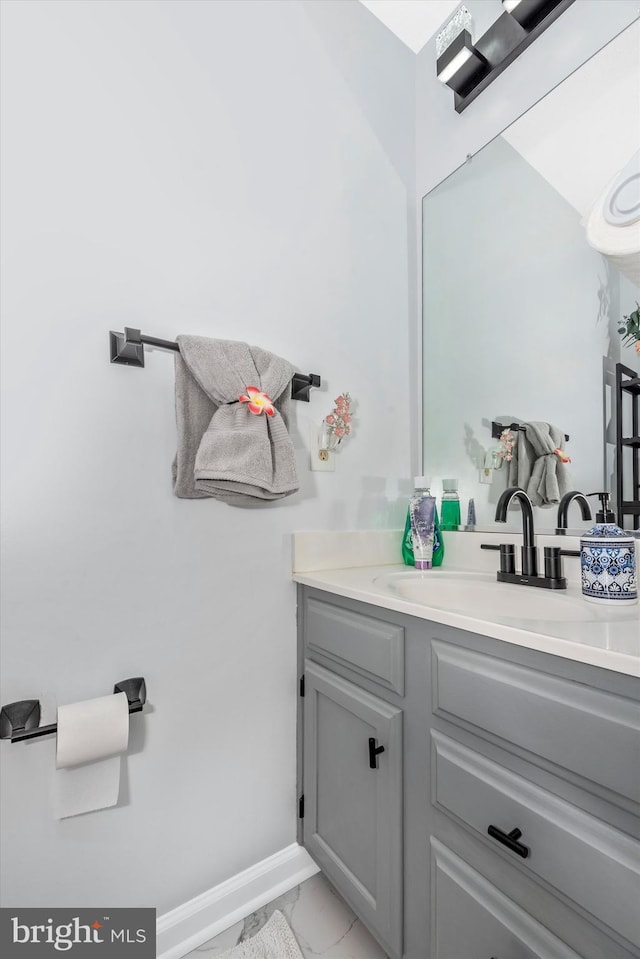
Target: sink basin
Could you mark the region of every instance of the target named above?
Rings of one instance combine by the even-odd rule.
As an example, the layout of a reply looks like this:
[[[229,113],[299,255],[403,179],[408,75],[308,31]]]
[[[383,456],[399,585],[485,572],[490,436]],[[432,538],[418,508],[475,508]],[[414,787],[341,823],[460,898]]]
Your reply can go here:
[[[566,591],[553,591],[541,588],[499,583],[493,574],[435,570],[425,571],[412,570],[383,575],[373,580],[376,588],[411,602],[484,620],[504,622],[511,624],[525,621],[586,622],[598,619],[597,611],[578,597],[567,595]]]

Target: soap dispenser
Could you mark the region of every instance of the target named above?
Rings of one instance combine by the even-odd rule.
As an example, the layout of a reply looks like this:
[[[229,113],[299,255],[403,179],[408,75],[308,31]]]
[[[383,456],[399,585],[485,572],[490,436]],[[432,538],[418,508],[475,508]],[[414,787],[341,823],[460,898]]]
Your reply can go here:
[[[614,515],[609,504],[609,494],[605,492],[591,493],[600,498],[601,508],[596,514],[596,524],[580,538],[580,550],[582,594],[587,601],[623,607],[638,602],[636,571],[635,538],[617,526]]]

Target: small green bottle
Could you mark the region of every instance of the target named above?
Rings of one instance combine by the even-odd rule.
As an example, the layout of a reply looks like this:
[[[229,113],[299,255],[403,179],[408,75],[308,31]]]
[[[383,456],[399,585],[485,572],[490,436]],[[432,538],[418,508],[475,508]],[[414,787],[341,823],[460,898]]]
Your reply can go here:
[[[441,528],[444,530],[457,530],[461,523],[461,513],[457,479],[442,479],[443,492],[441,510]]]
[[[402,555],[404,564],[410,566],[415,566],[413,547],[410,510],[408,507],[405,526],[402,542]],[[434,514],[434,542],[433,549],[432,566],[436,567],[441,565],[444,557],[444,544],[439,521],[437,508],[436,506]]]

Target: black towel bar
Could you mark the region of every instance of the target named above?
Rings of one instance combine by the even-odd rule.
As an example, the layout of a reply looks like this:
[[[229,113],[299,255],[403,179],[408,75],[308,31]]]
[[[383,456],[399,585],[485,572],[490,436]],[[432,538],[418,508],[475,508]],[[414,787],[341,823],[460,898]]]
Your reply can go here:
[[[12,743],[39,737],[55,733],[57,729],[57,723],[40,726],[40,702],[36,700],[25,700],[7,704],[0,709],[0,739],[9,739]],[[113,690],[114,694],[126,692],[130,714],[141,711],[146,701],[146,685],[143,677],[135,677],[116,683]]]
[[[523,425],[515,423],[507,424],[507,425],[492,421],[491,426],[491,434],[492,438],[500,438],[502,432],[508,429],[513,431],[517,431],[521,430],[526,433],[526,427]],[[569,441],[570,437],[566,434],[564,434],[565,441]]]
[[[145,367],[144,352],[145,345],[161,349],[178,352],[179,348],[177,342],[161,339],[143,334],[137,329],[124,327],[124,333],[110,331],[110,363],[122,364],[137,367]],[[312,387],[318,388],[321,384],[321,377],[317,374],[302,374],[297,372],[293,375],[291,387],[291,398],[296,400],[309,402],[309,392]]]

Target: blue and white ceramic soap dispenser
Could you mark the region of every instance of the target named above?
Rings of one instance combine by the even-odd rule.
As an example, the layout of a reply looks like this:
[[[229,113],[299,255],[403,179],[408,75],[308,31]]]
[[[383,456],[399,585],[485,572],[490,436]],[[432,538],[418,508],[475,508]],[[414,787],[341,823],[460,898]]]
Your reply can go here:
[[[587,601],[603,604],[615,605],[619,607],[638,602],[636,567],[635,540],[630,534],[616,525],[615,518],[608,505],[609,493],[598,493],[603,507],[596,515],[596,524],[580,540],[580,550],[582,594]]]

